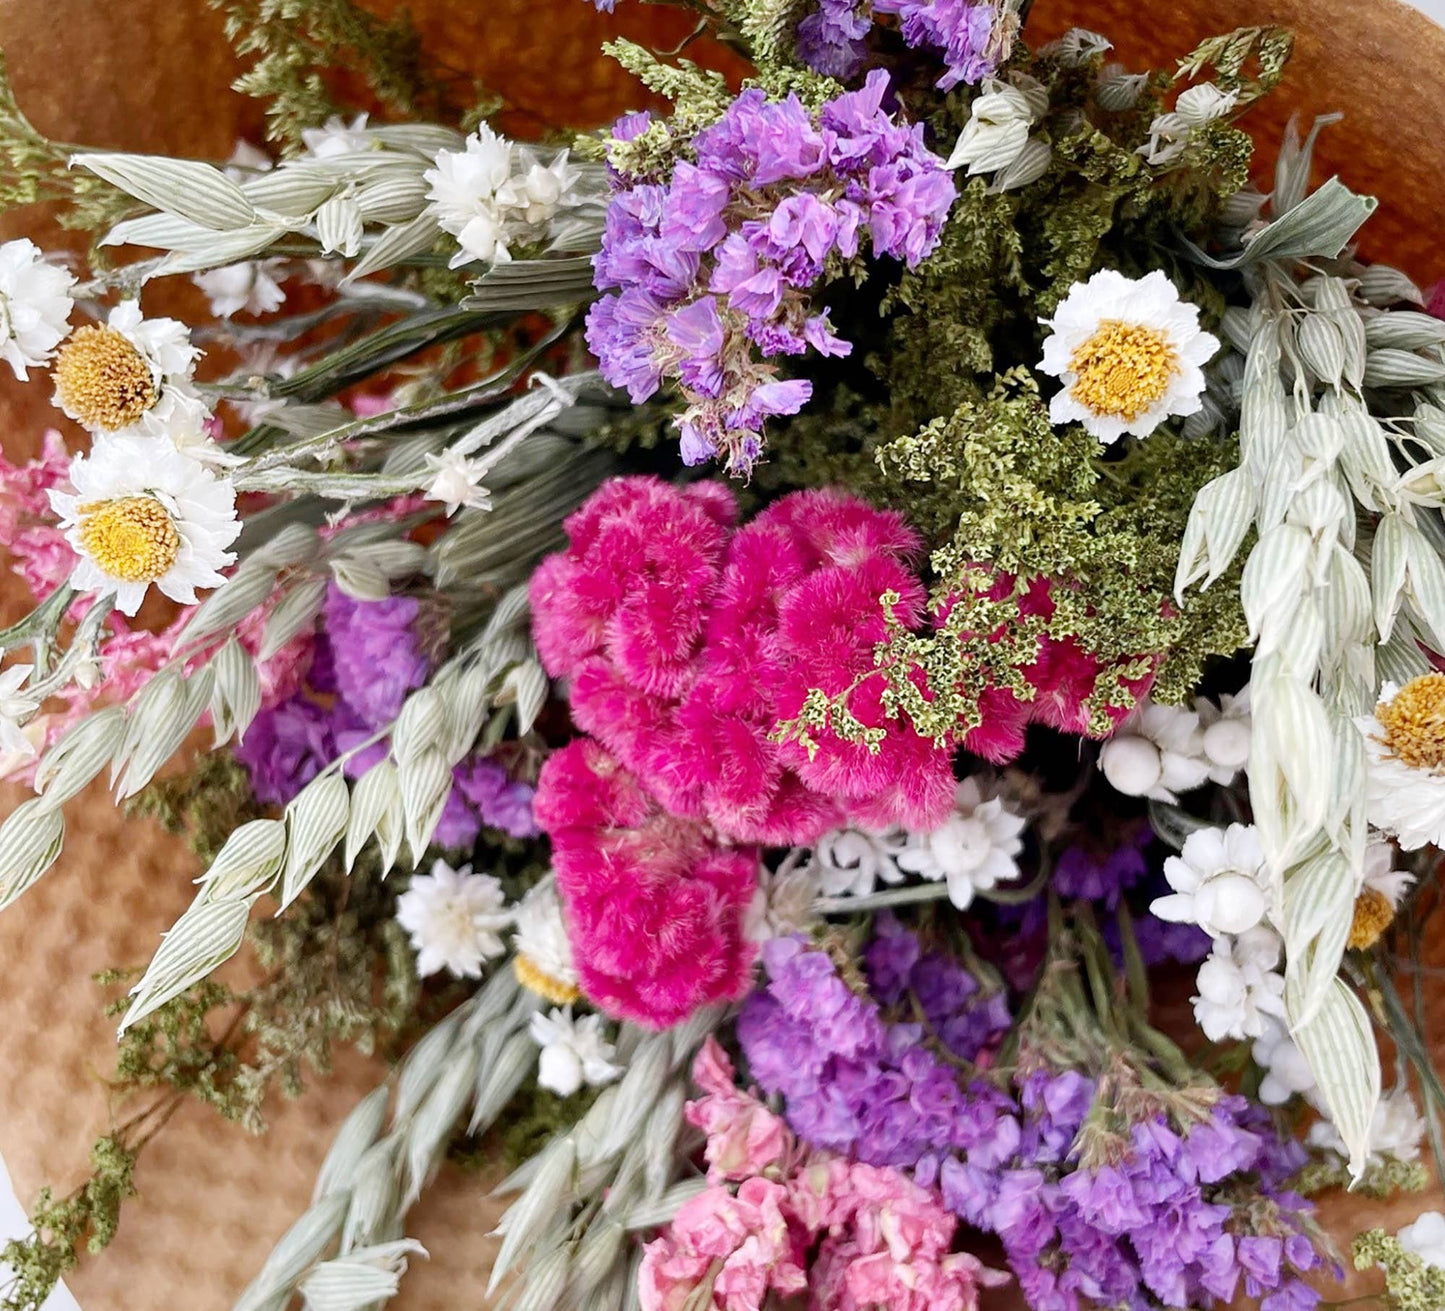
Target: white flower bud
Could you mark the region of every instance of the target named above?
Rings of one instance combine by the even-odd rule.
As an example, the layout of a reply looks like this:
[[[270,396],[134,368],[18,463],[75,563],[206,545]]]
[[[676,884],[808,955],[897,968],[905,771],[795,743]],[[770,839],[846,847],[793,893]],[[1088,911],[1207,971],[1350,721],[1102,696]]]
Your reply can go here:
[[[1228,873],[1206,880],[1195,894],[1196,921],[1210,932],[1222,934],[1239,934],[1257,925],[1263,919],[1266,908],[1264,896],[1257,882],[1244,874]]]
[[[1222,719],[1206,728],[1203,737],[1204,751],[1212,765],[1237,770],[1244,768],[1249,759],[1251,740],[1250,725],[1241,719]]]
[[[1100,766],[1107,780],[1117,791],[1130,796],[1144,796],[1159,783],[1162,771],[1162,759],[1159,750],[1147,739],[1135,736],[1119,736],[1105,743],[1100,753]]]
[[[538,1081],[541,1086],[563,1097],[572,1096],[583,1084],[583,1067],[579,1057],[572,1049],[561,1044],[550,1044],[542,1049],[539,1059]]]

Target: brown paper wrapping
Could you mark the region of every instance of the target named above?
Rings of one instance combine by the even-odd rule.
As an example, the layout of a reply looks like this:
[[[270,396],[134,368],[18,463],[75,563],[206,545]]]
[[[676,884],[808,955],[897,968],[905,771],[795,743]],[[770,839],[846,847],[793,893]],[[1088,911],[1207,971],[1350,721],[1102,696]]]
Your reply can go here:
[[[114,1034],[90,975],[112,964],[144,961],[189,899],[196,864],[185,849],[147,823],[122,821],[103,793],[93,790],[70,804],[66,855],[38,886],[0,919],[4,1023],[0,1025],[0,1149],[24,1202],[45,1182],[65,1191],[81,1179],[88,1145],[108,1125],[103,1077],[111,1066]],[[1292,24],[1301,38],[1286,88],[1261,109],[1259,129],[1268,143],[1289,113],[1346,109],[1349,117],[1319,142],[1320,167],[1384,198],[1365,247],[1427,283],[1445,274],[1436,190],[1445,172],[1445,103],[1439,95],[1445,32],[1392,0],[1188,0],[1151,8],[1126,0],[1038,0],[1029,31],[1036,41],[1078,24],[1113,36],[1121,59],[1133,68],[1167,65],[1202,37],[1242,23]],[[224,1311],[307,1201],[318,1164],[342,1115],[384,1074],[372,1061],[350,1056],[299,1101],[274,1104],[270,1133],[256,1140],[197,1106],[182,1111],[144,1157],[120,1233],[107,1253],[87,1260],[68,1282],[86,1311],[137,1311],[165,1307]],[[0,9],[0,38],[21,104],[43,132],[86,145],[219,158],[239,136],[259,137],[256,107],[224,90],[236,70],[214,14],[197,0],[8,0]],[[597,15],[584,0],[494,0],[486,5],[427,0],[410,6],[429,46],[508,96],[515,128],[603,121],[641,101],[631,80],[596,53],[601,40],[619,31],[666,46],[687,33],[685,18],[623,0],[614,21]],[[397,1311],[439,1311],[480,1305],[495,1242],[487,1236],[499,1211],[479,1178],[448,1168],[413,1213],[412,1231],[433,1253],[407,1277]],[[36,451],[44,426],[59,422],[42,381],[18,388],[7,376],[0,387],[0,440],[11,459]],[[1398,1225],[1436,1197],[1381,1207],[1351,1198],[1333,1199],[1324,1209],[1344,1237],[1369,1222]],[[9,215],[0,236],[29,233],[47,245],[66,239],[38,215]],[[8,576],[0,584],[0,624],[15,618],[24,591]],[[193,314],[201,307],[180,287],[178,309]],[[0,810],[8,810],[22,793],[0,788]],[[989,1302],[1001,1310],[1019,1304],[1005,1292]]]

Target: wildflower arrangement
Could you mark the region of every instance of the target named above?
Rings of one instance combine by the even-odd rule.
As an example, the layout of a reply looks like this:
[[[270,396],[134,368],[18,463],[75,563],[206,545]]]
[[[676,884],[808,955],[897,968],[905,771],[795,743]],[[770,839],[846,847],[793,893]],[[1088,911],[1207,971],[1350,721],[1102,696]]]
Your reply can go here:
[[[202,865],[193,902],[138,969],[119,961],[117,1095],[147,1105],[94,1148],[90,1182],[36,1207],[36,1236],[7,1245],[4,1308],[37,1308],[67,1269],[114,1234],[149,1127],[189,1096],[258,1131],[272,1093],[299,1094],[343,1044],[386,1055],[393,1070],[338,1128],[311,1203],[235,1302],[237,1309],[383,1306],[419,1251],[406,1217],[444,1160],[466,1152],[511,1169],[493,1282],[519,1310],[970,1310],[1006,1284],[1034,1311],[1230,1307],[1312,1311],[1352,1250],[1398,1311],[1445,1302],[1445,1220],[1428,1213],[1399,1234],[1327,1235],[1311,1198],[1331,1186],[1382,1194],[1423,1187],[1445,1097],[1402,966],[1420,970],[1445,834],[1445,323],[1404,273],[1358,259],[1353,240],[1375,205],[1337,177],[1311,188],[1312,130],[1256,142],[1246,112],[1285,76],[1289,34],[1260,26],[1210,39],[1166,72],[1125,70],[1087,30],[1035,48],[1014,0],[708,0],[700,26],[748,57],[743,83],[620,40],[611,46],[650,107],[557,141],[520,143],[494,130],[494,103],[454,106],[408,34],[335,1],[230,14],[272,137],[222,163],[61,149],[0,94],[4,199],[50,201],[95,244],[69,263],[22,239],[0,247],[0,354],[69,420],[31,461],[0,461],[0,535],[35,607],[0,635],[0,771],[33,791],[0,823],[0,909],[21,897],[61,856],[68,807],[114,799],[187,835]],[[375,101],[333,105],[322,74],[344,45]],[[168,280],[194,280],[213,310],[204,324],[165,316]],[[1168,1025],[1150,990],[1193,978],[1192,1023]],[[256,957],[263,982],[242,991],[212,976],[238,952]],[[1397,1057],[1385,1088],[1377,1030]]]

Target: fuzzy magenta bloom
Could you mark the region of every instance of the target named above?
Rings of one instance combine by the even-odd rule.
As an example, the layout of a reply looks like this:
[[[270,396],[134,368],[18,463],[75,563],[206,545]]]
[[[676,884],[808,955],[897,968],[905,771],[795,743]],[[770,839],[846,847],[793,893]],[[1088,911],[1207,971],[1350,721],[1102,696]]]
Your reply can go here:
[[[701,1005],[740,997],[749,986],[756,945],[745,936],[745,915],[756,888],[759,855],[754,848],[721,846],[703,824],[666,812],[632,774],[595,741],[580,737],[554,755],[543,768],[535,801],[535,818],[551,835],[558,888],[566,906],[568,930],[582,988],[593,1002],[608,1013],[658,1028],[678,1023]]]

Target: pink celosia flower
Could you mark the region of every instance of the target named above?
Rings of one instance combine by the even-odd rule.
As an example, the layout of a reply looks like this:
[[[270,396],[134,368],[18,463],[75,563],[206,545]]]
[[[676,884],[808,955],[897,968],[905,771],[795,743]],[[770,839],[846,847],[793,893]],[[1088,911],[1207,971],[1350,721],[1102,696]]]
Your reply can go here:
[[[720,846],[705,826],[665,811],[632,774],[595,741],[580,737],[548,760],[539,779],[534,815],[552,838],[554,864],[581,986],[591,1000],[609,1013],[660,1028],[676,1023],[703,1004],[740,997],[749,985],[756,946],[745,933],[746,912],[756,885],[758,854],[755,848]]]
[[[789,1222],[781,1207],[787,1196],[784,1186],[759,1177],[746,1180],[735,1195],[726,1187],[712,1187],[684,1204],[664,1235],[646,1246],[639,1277],[639,1295],[644,1311],[760,1311],[771,1291],[786,1296],[806,1289],[803,1235]]]
[[[714,1038],[709,1037],[693,1062],[692,1080],[706,1095],[686,1105],[686,1119],[709,1136],[705,1151],[709,1165],[708,1178],[714,1184],[768,1173],[789,1174],[796,1160],[797,1144],[785,1122],[754,1095],[736,1088],[732,1064]]]

